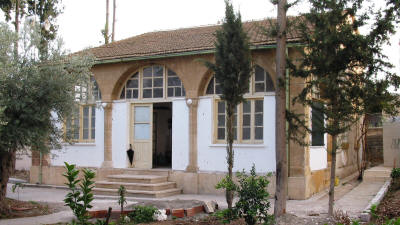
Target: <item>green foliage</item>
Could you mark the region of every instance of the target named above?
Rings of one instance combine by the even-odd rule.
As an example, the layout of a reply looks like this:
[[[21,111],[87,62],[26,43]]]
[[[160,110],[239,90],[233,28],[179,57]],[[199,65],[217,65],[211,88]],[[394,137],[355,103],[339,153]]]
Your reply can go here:
[[[258,222],[262,222],[264,224],[273,224],[273,216],[268,215],[268,209],[270,208],[269,195],[267,188],[269,183],[268,178],[270,174],[266,176],[257,176],[256,171],[254,164],[253,165],[249,176],[244,172],[238,172],[237,175],[239,182],[237,189],[239,199],[235,206],[239,216],[245,219],[246,223],[249,225],[253,225]]]
[[[227,176],[217,183],[215,187],[217,189],[224,189],[230,191],[235,191],[237,187],[236,186],[236,185],[231,178],[227,175]]]
[[[375,204],[373,204],[370,209],[370,213],[373,219],[374,217],[374,219],[378,218],[377,211],[377,205]]]
[[[24,186],[24,183],[18,182],[12,185],[12,191],[14,194],[17,189],[18,193],[20,188],[24,188],[25,184]]]
[[[149,223],[154,221],[154,216],[158,213],[158,209],[152,206],[142,206],[136,205],[132,207],[134,211],[128,214],[128,215],[132,220],[135,223]]]
[[[393,168],[391,172],[391,177],[392,179],[399,178],[400,178],[400,168]]]
[[[67,178],[68,182],[65,183],[68,187],[70,191],[65,197],[64,201],[68,207],[69,206],[78,220],[80,224],[88,224],[87,220],[90,218],[87,216],[88,210],[93,207],[89,204],[93,201],[93,194],[91,193],[93,188],[95,173],[89,169],[83,169],[84,176],[82,180],[78,179],[79,171],[76,169],[74,164],[69,165],[66,161],[65,163],[66,172],[62,175]]]
[[[121,207],[121,216],[123,211],[124,205],[127,201],[126,200],[125,194],[126,196],[126,188],[122,185],[121,184],[118,190],[119,200],[118,198],[118,203]]]
[[[225,209],[217,211],[212,215],[214,216],[220,221],[224,224],[229,224],[230,222],[239,218],[238,215],[238,214],[235,208],[230,209],[228,208],[229,209]]]

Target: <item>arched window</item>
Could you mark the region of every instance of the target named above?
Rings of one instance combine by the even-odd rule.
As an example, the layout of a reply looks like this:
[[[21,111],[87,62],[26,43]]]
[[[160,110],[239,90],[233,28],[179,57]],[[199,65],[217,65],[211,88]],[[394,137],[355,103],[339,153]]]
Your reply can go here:
[[[274,84],[270,75],[268,72],[258,65],[255,65],[254,74],[255,75],[250,78],[250,86],[248,94],[256,93],[273,92],[275,91]],[[206,92],[205,94],[208,95],[221,94],[222,90],[219,83],[218,82],[214,75],[210,80],[207,87]]]
[[[146,99],[155,98],[178,97],[185,96],[185,92],[183,84],[175,72],[163,66],[155,65],[142,68],[138,71],[133,74],[126,82],[122,90],[120,95],[120,99]]]

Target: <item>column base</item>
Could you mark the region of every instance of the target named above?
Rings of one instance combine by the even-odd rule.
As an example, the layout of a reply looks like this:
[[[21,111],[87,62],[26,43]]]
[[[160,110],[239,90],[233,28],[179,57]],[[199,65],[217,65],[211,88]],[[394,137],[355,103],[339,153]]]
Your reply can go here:
[[[113,161],[103,161],[102,166],[101,164],[101,168],[113,168]]]
[[[188,165],[186,168],[186,172],[192,172],[193,173],[198,172],[199,168],[196,166]]]

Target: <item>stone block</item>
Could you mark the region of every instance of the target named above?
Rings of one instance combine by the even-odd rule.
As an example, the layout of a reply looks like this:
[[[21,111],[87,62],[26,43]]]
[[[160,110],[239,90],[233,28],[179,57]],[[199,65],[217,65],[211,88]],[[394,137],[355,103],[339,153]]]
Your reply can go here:
[[[178,218],[183,218],[185,217],[185,213],[184,209],[172,209],[172,216],[174,216]]]

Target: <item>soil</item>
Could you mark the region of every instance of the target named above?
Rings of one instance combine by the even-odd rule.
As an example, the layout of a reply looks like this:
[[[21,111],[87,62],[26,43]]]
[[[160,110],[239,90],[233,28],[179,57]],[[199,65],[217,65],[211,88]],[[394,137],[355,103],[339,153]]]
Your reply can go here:
[[[10,177],[21,179],[27,181],[29,181],[30,177],[30,171],[28,170],[15,170],[13,174]]]
[[[378,219],[376,219],[376,224],[382,224],[384,220],[384,218],[391,219],[395,219],[400,218],[400,188],[396,189],[392,188],[394,187],[392,186],[387,193],[384,198],[381,202],[378,207],[377,212]]]
[[[12,199],[6,198],[6,202],[11,210],[10,214],[4,215],[0,215],[0,219],[10,219],[14,218],[31,217],[51,214],[57,212],[61,211],[64,207],[62,203],[40,203],[32,201],[25,202]]]

